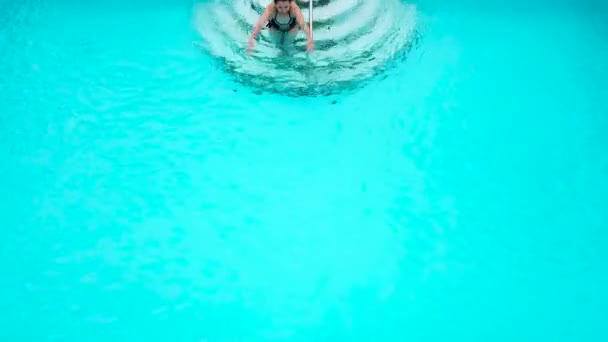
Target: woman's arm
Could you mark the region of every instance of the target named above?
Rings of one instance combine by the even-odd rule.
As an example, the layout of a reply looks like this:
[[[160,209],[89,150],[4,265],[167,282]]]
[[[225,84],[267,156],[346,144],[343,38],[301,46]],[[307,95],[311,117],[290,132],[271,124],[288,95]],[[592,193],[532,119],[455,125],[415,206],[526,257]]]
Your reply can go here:
[[[267,22],[270,15],[274,10],[274,3],[270,3],[260,17],[258,21],[254,27],[249,39],[247,47],[247,53],[250,53],[253,48],[255,44],[255,40],[260,31],[266,22]]]
[[[250,36],[250,41],[255,39],[262,28],[269,18],[271,13],[274,11],[274,3],[270,3],[260,17],[253,30]]]
[[[304,31],[307,36],[308,40],[311,41],[312,39],[311,33],[307,24],[305,23],[303,15],[301,10],[294,0],[291,4],[291,9],[295,15],[296,16],[296,20],[301,30]]]
[[[314,48],[314,44],[313,40],[312,33],[310,30],[308,25],[304,22],[304,18],[302,13],[298,5],[297,5],[294,0],[291,5],[291,9],[296,16],[296,20],[301,30],[304,31],[307,37],[307,48],[310,53]],[[311,1],[313,0],[308,0]]]

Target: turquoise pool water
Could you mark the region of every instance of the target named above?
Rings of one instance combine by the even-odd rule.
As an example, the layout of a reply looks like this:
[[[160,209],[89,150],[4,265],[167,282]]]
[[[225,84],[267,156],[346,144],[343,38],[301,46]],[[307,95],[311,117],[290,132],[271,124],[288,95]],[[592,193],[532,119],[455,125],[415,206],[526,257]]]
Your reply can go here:
[[[331,53],[336,46],[321,46],[317,59],[337,62],[336,72],[345,81],[326,96],[296,92],[287,97],[271,83],[256,83],[253,69],[230,69],[240,46],[208,51],[196,23],[198,4],[188,1],[66,1],[0,0],[0,336],[1,341],[600,341],[608,340],[607,318],[608,166],[608,6],[601,2],[546,2],[412,1],[418,43],[402,52],[364,41],[363,48],[374,47],[386,59],[357,78],[344,65],[372,66],[357,49],[345,57]],[[288,69],[251,57],[261,71],[282,77]],[[314,68],[315,59],[297,55],[306,68]],[[213,33],[227,38],[221,26]],[[289,87],[302,90],[303,81]]]

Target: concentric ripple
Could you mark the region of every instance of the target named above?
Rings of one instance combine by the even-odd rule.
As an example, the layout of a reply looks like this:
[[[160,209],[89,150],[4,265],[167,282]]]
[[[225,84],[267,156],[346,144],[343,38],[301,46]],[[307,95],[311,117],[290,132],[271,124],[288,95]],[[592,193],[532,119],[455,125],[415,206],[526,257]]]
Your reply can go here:
[[[276,46],[271,42],[268,30],[262,30],[255,50],[250,57],[245,51],[249,35],[263,10],[271,0],[211,0],[195,5],[193,23],[202,40],[196,43],[206,52],[219,59],[225,67],[238,81],[262,90],[293,95],[325,95],[360,86],[374,76],[385,71],[392,62],[403,59],[418,42],[416,7],[401,0],[313,0],[313,32],[316,51],[310,56],[306,51],[306,36],[302,33],[298,34],[294,48],[290,50]],[[307,23],[309,11],[307,2],[298,2]]]

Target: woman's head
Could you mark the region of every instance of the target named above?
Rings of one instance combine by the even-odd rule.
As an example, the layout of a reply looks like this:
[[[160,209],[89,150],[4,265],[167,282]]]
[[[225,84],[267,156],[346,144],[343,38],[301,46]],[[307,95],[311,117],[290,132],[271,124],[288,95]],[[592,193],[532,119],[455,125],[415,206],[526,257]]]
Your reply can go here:
[[[283,14],[288,13],[291,7],[291,4],[292,0],[274,0],[274,3],[276,8],[279,13]]]

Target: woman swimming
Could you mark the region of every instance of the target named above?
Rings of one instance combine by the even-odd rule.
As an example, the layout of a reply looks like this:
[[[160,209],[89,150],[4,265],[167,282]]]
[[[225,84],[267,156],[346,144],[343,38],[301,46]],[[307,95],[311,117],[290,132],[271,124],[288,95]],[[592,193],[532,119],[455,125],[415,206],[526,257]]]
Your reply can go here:
[[[266,27],[270,30],[272,36],[276,43],[281,43],[292,42],[300,29],[306,34],[308,39],[307,44],[307,51],[312,52],[314,48],[314,44],[311,33],[304,21],[302,13],[298,5],[292,0],[275,0],[268,5],[255,26],[250,36],[247,49],[248,54],[255,45],[255,39],[265,23],[267,23]]]

